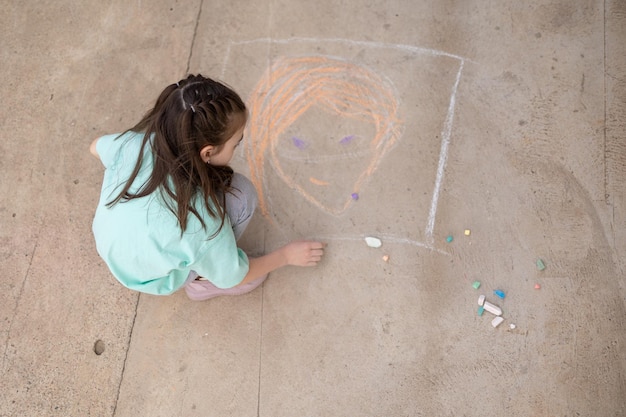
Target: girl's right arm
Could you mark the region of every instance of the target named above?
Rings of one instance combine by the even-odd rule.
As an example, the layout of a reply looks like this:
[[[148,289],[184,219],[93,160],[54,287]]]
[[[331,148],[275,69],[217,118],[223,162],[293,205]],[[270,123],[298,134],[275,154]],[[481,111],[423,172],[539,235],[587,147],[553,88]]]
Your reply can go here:
[[[249,270],[243,281],[237,285],[242,285],[254,280],[268,273],[287,265],[300,266],[316,266],[323,256],[324,244],[320,242],[308,241],[294,241],[266,255],[256,258],[249,258]]]

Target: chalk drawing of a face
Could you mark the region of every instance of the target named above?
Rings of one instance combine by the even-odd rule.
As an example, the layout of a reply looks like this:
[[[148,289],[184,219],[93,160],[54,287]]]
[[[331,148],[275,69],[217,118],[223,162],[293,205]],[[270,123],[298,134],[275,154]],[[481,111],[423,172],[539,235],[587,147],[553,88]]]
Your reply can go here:
[[[265,169],[266,158],[282,181],[318,208],[332,215],[340,215],[351,205],[366,179],[374,173],[382,158],[400,138],[403,126],[398,116],[398,102],[392,82],[365,67],[342,59],[325,56],[307,56],[303,57],[283,57],[276,60],[256,85],[248,101],[250,114],[248,138],[244,145],[251,178],[259,194],[260,208],[264,216],[268,215],[267,198],[264,193]]]

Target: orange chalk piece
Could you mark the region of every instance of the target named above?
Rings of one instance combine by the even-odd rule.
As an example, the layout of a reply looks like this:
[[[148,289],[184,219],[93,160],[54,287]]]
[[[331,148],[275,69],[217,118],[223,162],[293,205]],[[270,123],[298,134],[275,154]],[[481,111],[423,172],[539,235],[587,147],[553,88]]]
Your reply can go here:
[[[384,255],[382,258],[384,262],[388,262],[389,261],[389,257],[388,255]]]

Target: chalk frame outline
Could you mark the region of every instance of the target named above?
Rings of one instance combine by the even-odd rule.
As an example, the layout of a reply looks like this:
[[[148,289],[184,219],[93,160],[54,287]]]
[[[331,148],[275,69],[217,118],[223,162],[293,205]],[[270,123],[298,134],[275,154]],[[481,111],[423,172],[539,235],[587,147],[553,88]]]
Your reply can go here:
[[[437,170],[425,232],[426,243],[384,235],[379,236],[385,240],[422,247],[447,255],[449,253],[438,249],[434,245],[434,230],[439,198],[444,177],[452,131],[458,89],[465,63],[469,59],[443,51],[406,44],[398,44],[368,41],[361,41],[338,38],[320,38],[294,37],[279,39],[265,37],[239,41],[229,41],[223,63],[220,77],[223,79],[233,46],[247,45],[258,43],[265,43],[269,46],[274,44],[309,43],[330,43],[352,45],[375,49],[389,49],[402,50],[419,55],[423,55],[447,57],[459,61],[459,65],[450,96],[448,108],[441,133],[441,142]],[[351,238],[332,236],[321,236],[317,237],[337,240],[355,240]]]

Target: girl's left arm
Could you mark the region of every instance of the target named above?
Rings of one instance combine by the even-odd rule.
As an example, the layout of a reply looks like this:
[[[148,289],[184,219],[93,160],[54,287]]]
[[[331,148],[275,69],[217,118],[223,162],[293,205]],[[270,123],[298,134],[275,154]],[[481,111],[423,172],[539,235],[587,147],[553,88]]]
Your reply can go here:
[[[96,149],[97,141],[98,143],[99,138],[97,139],[95,139],[91,144],[89,148],[91,154],[97,158],[100,159]]]

